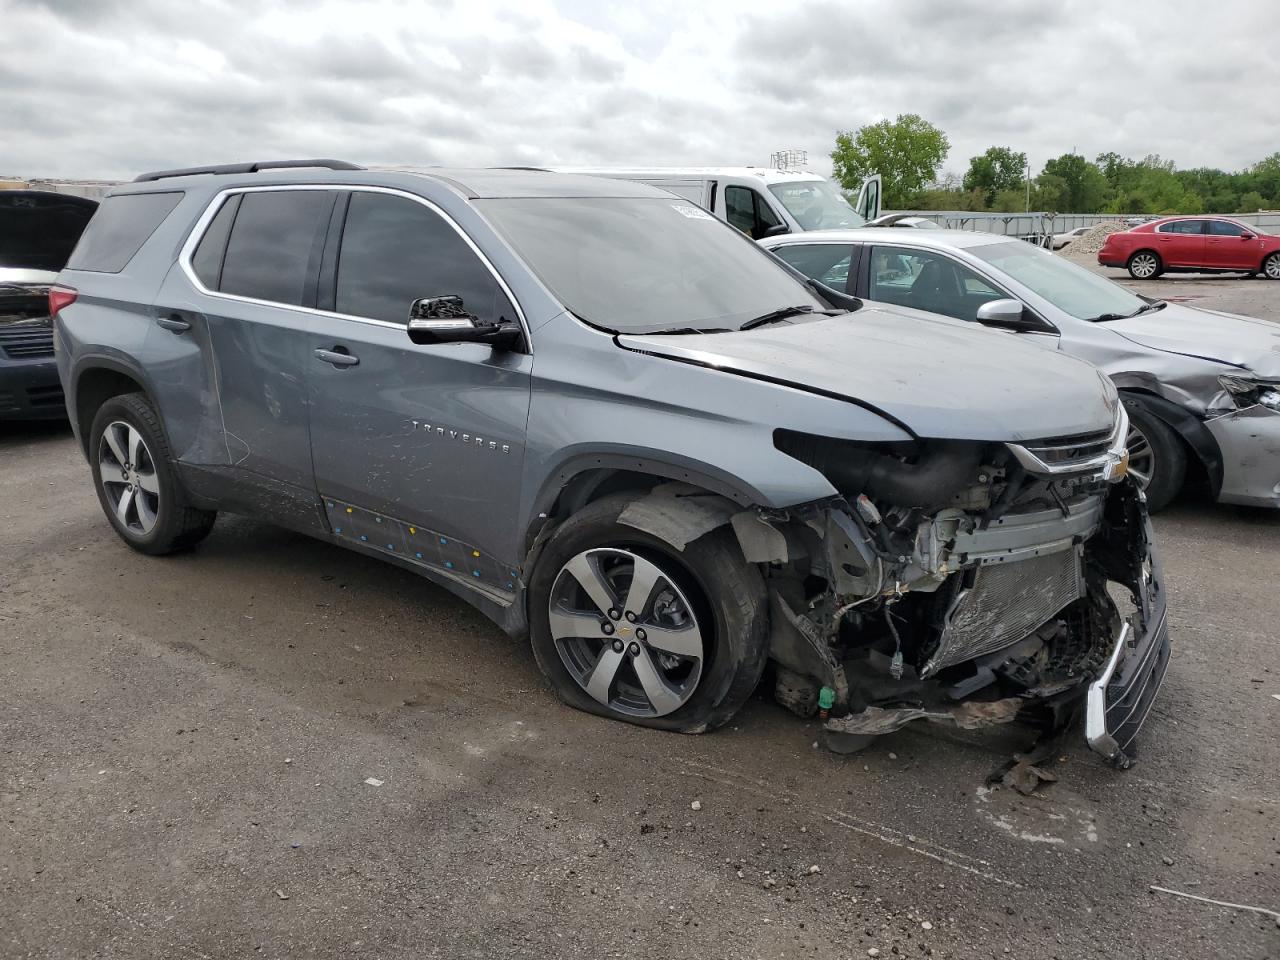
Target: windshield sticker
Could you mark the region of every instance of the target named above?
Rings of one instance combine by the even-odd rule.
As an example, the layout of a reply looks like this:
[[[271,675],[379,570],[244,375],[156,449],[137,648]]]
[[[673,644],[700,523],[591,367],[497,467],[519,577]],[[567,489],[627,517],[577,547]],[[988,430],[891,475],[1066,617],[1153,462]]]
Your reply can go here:
[[[670,207],[683,216],[690,219],[715,220],[713,216],[701,208],[689,203],[673,203]]]

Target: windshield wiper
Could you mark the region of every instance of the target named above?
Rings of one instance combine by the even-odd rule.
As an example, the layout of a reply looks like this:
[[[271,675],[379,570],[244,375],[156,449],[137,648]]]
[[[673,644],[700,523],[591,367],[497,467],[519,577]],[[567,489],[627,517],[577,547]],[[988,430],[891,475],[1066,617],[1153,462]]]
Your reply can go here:
[[[816,309],[810,305],[797,305],[785,307],[769,312],[746,321],[740,325],[739,330],[744,331],[794,316],[812,314]]]
[[[638,332],[631,335],[683,335],[727,333],[732,331],[728,328],[681,327],[677,328],[661,329]]]
[[[1133,318],[1145,313],[1159,310],[1164,308],[1168,305],[1166,301],[1159,300],[1146,303],[1130,314],[1104,313],[1092,318],[1092,322],[1102,322]]]

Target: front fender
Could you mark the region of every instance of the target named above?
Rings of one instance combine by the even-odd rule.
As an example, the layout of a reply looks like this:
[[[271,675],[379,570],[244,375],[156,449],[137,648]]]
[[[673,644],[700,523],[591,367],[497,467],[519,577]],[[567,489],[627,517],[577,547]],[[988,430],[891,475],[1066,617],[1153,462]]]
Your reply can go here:
[[[1153,393],[1121,387],[1121,396],[1138,400],[1154,415],[1175,431],[1183,439],[1205,469],[1211,488],[1212,497],[1216,500],[1223,484],[1224,466],[1221,449],[1216,439],[1202,420],[1185,407]]]

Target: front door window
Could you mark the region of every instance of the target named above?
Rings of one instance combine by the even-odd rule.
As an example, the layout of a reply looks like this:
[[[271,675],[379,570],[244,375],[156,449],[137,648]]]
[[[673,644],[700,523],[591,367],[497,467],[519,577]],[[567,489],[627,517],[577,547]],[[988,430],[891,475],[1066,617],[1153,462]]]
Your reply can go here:
[[[783,221],[758,192],[750,188],[736,185],[730,185],[725,188],[725,206],[727,222],[755,240],[763,239],[772,229],[783,225]]]
[[[1008,297],[975,272],[946,256],[932,251],[890,246],[877,246],[872,252],[869,293],[871,300],[886,302],[969,321],[975,320],[978,308],[989,301]]]

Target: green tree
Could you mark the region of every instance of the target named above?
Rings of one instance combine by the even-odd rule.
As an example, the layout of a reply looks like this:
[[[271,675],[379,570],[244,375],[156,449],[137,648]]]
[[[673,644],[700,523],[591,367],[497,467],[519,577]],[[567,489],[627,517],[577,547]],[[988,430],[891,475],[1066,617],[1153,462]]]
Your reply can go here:
[[[1046,162],[1043,174],[1061,178],[1065,185],[1060,205],[1054,208],[1059,212],[1088,213],[1098,212],[1105,200],[1108,192],[1108,181],[1102,169],[1081,155],[1069,153]]]
[[[1007,147],[995,146],[989,148],[981,155],[971,158],[969,168],[963,179],[963,187],[966,191],[981,190],[987,206],[992,206],[999,192],[1012,190],[1022,185],[1027,165],[1026,154]]]
[[[1265,207],[1266,203],[1265,198],[1259,193],[1255,191],[1250,191],[1241,195],[1235,206],[1232,210],[1218,212],[1233,212],[1244,213],[1255,212]]]
[[[920,191],[934,180],[950,148],[949,140],[941,130],[915,114],[904,114],[891,121],[887,120],[860,128],[854,132],[842,131],[837,133],[835,148],[831,154],[835,179],[847,190],[855,190],[870,174],[879,173],[883,176],[884,206],[890,209],[907,209]]]

